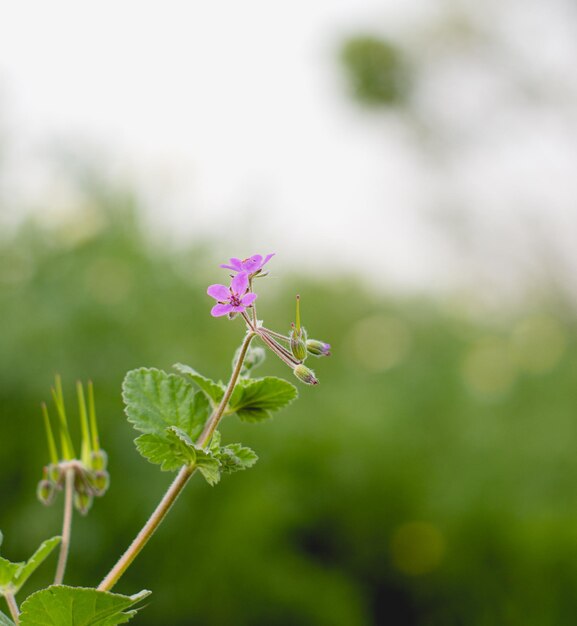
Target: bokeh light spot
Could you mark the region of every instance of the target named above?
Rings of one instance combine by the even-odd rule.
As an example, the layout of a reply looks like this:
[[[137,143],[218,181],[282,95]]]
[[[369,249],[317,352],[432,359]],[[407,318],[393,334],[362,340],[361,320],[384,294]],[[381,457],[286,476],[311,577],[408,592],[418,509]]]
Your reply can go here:
[[[480,341],[473,346],[465,358],[462,368],[462,376],[467,386],[473,393],[483,396],[498,396],[504,394],[510,389],[516,378],[518,373],[516,361],[513,356],[511,347],[508,342],[495,338],[488,338]]]
[[[379,372],[384,371],[402,362],[407,355],[410,347],[411,339],[410,330],[404,321],[394,316],[376,315],[361,320],[354,326],[348,338],[347,344],[348,350],[353,358],[366,370],[370,372]]]
[[[515,357],[520,367],[526,371],[539,374],[550,370],[558,363],[566,348],[566,334],[560,323],[550,316],[533,316],[525,319],[517,325],[512,334],[512,344]]]

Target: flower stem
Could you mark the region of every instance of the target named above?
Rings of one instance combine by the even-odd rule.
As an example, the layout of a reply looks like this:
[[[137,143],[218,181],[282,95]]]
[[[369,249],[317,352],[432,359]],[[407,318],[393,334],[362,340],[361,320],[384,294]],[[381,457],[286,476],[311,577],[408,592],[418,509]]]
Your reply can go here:
[[[196,468],[187,466],[183,466],[179,471],[175,479],[148,520],[129,547],[97,588],[100,591],[109,591],[117,582],[146,544],[166,515],[182,490],[194,472]]]
[[[19,618],[20,612],[14,596],[12,593],[7,592],[6,591],[4,595],[9,609],[15,624],[18,626],[21,623]]]
[[[62,532],[59,557],[54,582],[55,585],[62,584],[67,562],[70,544],[73,509],[73,499],[74,489],[75,471],[73,467],[68,467],[65,471],[65,488],[64,511]]]
[[[262,328],[257,330],[258,335],[269,348],[286,364],[290,367],[293,368],[301,363],[301,361],[295,359],[291,353],[290,353],[282,346],[265,332],[262,332]]]
[[[249,331],[244,339],[238,359],[224,395],[219,405],[210,417],[196,443],[199,446],[204,447],[209,441],[223,416],[225,409],[231,396],[241,371],[243,362],[250,344],[256,333]]]
[[[102,591],[108,591],[113,587],[135,559],[159,526],[196,469],[194,465],[184,465],[179,472],[155,510],[129,547],[96,589]],[[221,419],[239,376],[246,353],[255,333],[249,331],[244,340],[236,366],[232,374],[223,398],[208,420],[203,431],[197,440],[195,445],[203,447],[209,442]]]

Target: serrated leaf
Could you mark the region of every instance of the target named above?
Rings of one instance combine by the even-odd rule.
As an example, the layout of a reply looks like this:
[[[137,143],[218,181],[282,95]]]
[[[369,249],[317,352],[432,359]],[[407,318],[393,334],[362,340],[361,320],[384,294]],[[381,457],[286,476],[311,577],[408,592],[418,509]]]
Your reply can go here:
[[[3,613],[0,610],[0,626],[15,626],[14,622],[10,619]]]
[[[16,594],[31,575],[49,555],[60,542],[61,537],[54,537],[43,542],[32,556],[25,562],[12,563],[6,559],[0,557],[0,595],[7,593]]]
[[[221,466],[221,471],[225,473],[232,473],[250,468],[257,462],[258,456],[253,450],[238,443],[234,443],[220,448],[218,456]]]
[[[209,450],[197,447],[187,433],[176,427],[168,427],[163,435],[151,434],[142,435],[135,440],[138,451],[151,462],[160,465],[162,471],[175,471],[183,465],[195,465],[209,484],[214,485],[220,480],[220,464],[217,457]]]
[[[283,408],[292,402],[299,395],[296,387],[283,379],[275,377],[267,377],[253,380],[247,379],[240,380],[233,393],[229,404],[228,413],[236,413],[241,420],[251,422],[263,421],[272,417],[271,412]]]
[[[113,626],[126,623],[136,614],[138,609],[127,610],[148,596],[151,592],[146,590],[132,596],[127,596],[86,588],[62,586],[52,586],[30,595],[22,605],[21,610],[20,622],[21,626]]]
[[[43,542],[32,556],[23,566],[16,576],[13,581],[14,589],[14,593],[17,593],[23,585],[32,574],[43,562],[59,544],[61,540],[61,536],[57,536]]]
[[[194,381],[199,388],[214,404],[218,404],[221,400],[224,394],[225,388],[224,386],[202,375],[191,367],[177,362],[174,366],[174,368]]]
[[[182,377],[152,368],[141,368],[127,373],[123,383],[123,398],[126,405],[125,409],[128,419],[133,425],[135,429],[146,434],[162,435],[167,427],[174,426],[182,429],[195,440],[201,433],[209,413],[209,403],[203,393],[195,393],[193,385]]]

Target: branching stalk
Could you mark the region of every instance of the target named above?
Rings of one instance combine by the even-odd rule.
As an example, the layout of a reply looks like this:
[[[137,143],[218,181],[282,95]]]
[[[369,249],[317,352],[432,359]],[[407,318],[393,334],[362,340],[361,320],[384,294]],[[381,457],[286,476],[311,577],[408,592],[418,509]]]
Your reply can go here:
[[[73,499],[74,489],[75,471],[73,467],[68,467],[65,471],[65,486],[64,509],[62,533],[59,556],[54,582],[55,585],[62,584],[66,567],[69,551],[70,544],[73,509]]]
[[[13,620],[16,625],[17,626],[21,623],[19,618],[20,612],[13,593],[5,592],[5,598]]]
[[[162,522],[181,492],[197,468],[193,465],[184,465],[181,469],[151,516],[128,548],[111,570],[98,586],[99,591],[109,591],[118,581],[132,563]],[[222,418],[239,376],[249,345],[256,333],[249,331],[243,342],[236,366],[232,374],[221,402],[211,415],[195,445],[203,447],[208,443]]]

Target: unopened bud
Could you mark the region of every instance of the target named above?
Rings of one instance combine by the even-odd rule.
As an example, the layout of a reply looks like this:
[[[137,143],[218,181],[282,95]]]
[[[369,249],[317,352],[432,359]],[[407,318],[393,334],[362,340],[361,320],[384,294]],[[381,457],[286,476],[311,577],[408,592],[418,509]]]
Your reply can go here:
[[[51,504],[54,498],[55,492],[55,487],[53,483],[46,479],[42,479],[44,480],[39,481],[37,488],[37,497],[41,503],[47,506]]]
[[[300,328],[300,330],[296,330],[294,326],[289,335],[291,352],[296,359],[300,361],[304,361],[307,357],[306,338],[306,332],[304,328]]]
[[[107,490],[109,486],[110,481],[108,472],[101,470],[93,473],[88,476],[88,480],[92,491],[95,496],[99,497],[103,495]]]
[[[251,346],[248,349],[244,358],[240,375],[242,377],[246,377],[250,376],[250,371],[263,363],[265,359],[266,355],[264,348],[257,346]],[[232,368],[235,369],[241,352],[241,347],[236,352],[232,362]]]
[[[92,469],[97,470],[106,470],[108,460],[106,452],[102,449],[92,451],[90,459]]]
[[[309,385],[316,385],[320,383],[316,378],[313,371],[308,368],[302,364],[298,364],[293,370],[293,372],[298,379],[302,382]]]
[[[331,356],[330,348],[331,348],[330,344],[313,339],[306,340],[306,348],[309,354],[317,357],[326,356]]]
[[[93,501],[93,497],[90,493],[86,492],[80,492],[76,491],[74,495],[74,506],[82,515],[86,515],[90,509]]]

